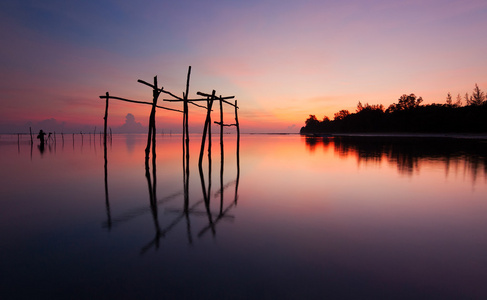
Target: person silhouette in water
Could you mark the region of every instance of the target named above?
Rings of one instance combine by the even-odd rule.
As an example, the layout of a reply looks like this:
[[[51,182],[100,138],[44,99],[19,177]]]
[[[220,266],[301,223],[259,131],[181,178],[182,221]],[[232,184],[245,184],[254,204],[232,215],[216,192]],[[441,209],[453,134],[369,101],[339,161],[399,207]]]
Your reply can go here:
[[[44,142],[45,144],[44,136],[47,134],[41,129],[39,132],[38,136],[37,137],[40,141],[40,145],[38,147],[40,151],[41,154],[43,154],[44,150]]]
[[[43,146],[45,141],[44,138],[44,137],[46,134],[47,133],[43,132],[42,128],[39,132],[38,136],[37,137],[40,141],[41,146]]]

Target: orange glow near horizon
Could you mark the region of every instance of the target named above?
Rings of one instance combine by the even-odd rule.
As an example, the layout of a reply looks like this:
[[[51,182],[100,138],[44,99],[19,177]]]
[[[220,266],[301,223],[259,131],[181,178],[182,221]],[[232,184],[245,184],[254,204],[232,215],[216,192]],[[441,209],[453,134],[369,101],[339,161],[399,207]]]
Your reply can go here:
[[[256,2],[211,4],[204,8],[196,3],[188,3],[183,12],[177,4],[155,4],[155,8],[149,9],[145,6],[127,8],[124,4],[116,3],[101,5],[96,9],[86,9],[88,4],[81,2],[68,7],[45,1],[41,7],[18,1],[0,12],[1,36],[7,43],[0,51],[2,62],[0,90],[1,95],[0,132],[25,132],[27,123],[43,124],[49,119],[73,128],[100,126],[103,122],[104,104],[98,97],[108,91],[111,95],[150,102],[153,96],[149,87],[137,83],[138,78],[150,82],[156,74],[160,85],[180,97],[185,90],[188,66],[192,66],[189,97],[195,97],[197,91],[210,93],[214,88],[219,96],[233,95],[239,100],[241,128],[250,132],[298,132],[310,113],[321,119],[344,109],[354,111],[358,102],[388,106],[404,94],[413,93],[424,98],[424,104],[444,103],[448,91],[453,96],[471,94],[476,82],[484,92],[487,88],[487,79],[485,75],[487,42],[478,38],[487,26],[487,3],[480,1],[452,1],[444,5],[441,1],[419,2],[390,1],[386,4],[376,0],[366,5],[357,0],[346,4],[330,1],[290,1],[283,5]],[[128,113],[133,114],[136,122],[147,125],[149,107],[113,102],[110,106],[109,123],[115,129],[123,124]],[[160,112],[160,123],[167,128],[178,128],[178,117]],[[201,127],[202,116],[193,109],[190,116],[195,121],[194,128]],[[152,9],[174,11],[173,15],[155,18]],[[188,15],[191,21],[183,22],[176,17],[179,13]],[[180,109],[180,104],[158,102],[162,105]],[[207,21],[202,11],[212,15],[212,21]],[[98,19],[101,11],[106,12],[106,18]]]

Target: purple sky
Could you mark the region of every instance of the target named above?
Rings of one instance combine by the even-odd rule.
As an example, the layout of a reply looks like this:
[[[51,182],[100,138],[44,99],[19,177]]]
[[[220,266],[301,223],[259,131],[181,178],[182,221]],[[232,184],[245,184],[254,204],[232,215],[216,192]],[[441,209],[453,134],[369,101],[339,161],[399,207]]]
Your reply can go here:
[[[219,95],[235,95],[240,107],[239,116],[244,132],[297,132],[309,114],[315,114],[320,119],[341,109],[354,110],[358,102],[389,106],[403,94],[413,93],[423,97],[425,103],[444,103],[448,91],[453,95],[471,93],[476,82],[483,91],[487,90],[487,1],[205,1],[17,1],[3,0],[0,4],[0,36],[2,43],[0,50],[0,133],[27,132],[30,124],[36,131],[41,126],[47,126],[59,131],[88,130],[103,124],[104,102],[97,97],[107,92],[116,96],[147,101],[151,101],[151,90],[138,83],[137,78],[150,82],[155,74],[164,88],[179,95],[184,91],[187,68],[192,65],[190,97],[196,97],[196,91],[209,92],[215,89]],[[134,115],[134,123],[147,124],[150,107],[113,101],[110,105],[109,125],[115,129],[125,123],[128,112]],[[158,110],[158,128],[180,132],[181,114]],[[200,130],[203,111],[193,107],[190,113],[193,131]],[[164,103],[167,107],[180,108],[180,103]]]

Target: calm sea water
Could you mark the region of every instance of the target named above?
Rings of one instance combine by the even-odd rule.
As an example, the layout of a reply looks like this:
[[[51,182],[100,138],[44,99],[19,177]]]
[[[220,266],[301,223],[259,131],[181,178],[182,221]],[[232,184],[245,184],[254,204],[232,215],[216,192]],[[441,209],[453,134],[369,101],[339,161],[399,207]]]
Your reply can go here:
[[[60,135],[42,150],[35,143],[32,148],[27,137],[0,136],[0,267],[0,298],[5,299],[112,299],[263,299],[487,299],[487,146],[483,141],[436,139],[323,138],[309,139],[296,135],[242,135],[238,161],[235,135],[225,135],[223,170],[218,139],[213,139],[211,168],[205,151],[201,174],[198,165],[201,136],[192,134],[188,179],[186,184],[180,135],[158,135],[156,161],[147,174],[144,162],[146,137],[142,135],[115,135],[108,147],[105,169],[104,151],[99,137]]]

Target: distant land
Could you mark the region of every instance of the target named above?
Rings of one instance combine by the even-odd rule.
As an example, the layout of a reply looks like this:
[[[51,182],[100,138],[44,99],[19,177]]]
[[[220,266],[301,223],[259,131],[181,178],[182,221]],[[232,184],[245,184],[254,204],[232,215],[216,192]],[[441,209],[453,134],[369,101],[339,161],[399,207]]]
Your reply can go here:
[[[470,96],[466,94],[464,99],[459,95],[454,103],[449,93],[444,104],[437,104],[421,105],[423,99],[413,94],[408,95],[404,94],[399,98],[398,103],[391,104],[387,109],[381,104],[373,105],[358,103],[356,112],[351,113],[347,110],[341,110],[333,115],[335,119],[331,120],[326,115],[322,120],[318,120],[315,115],[310,115],[305,122],[305,126],[301,128],[300,133],[307,135],[323,135],[335,133],[487,133],[487,100],[485,94],[475,85],[474,93]],[[466,100],[463,106],[462,100]]]

